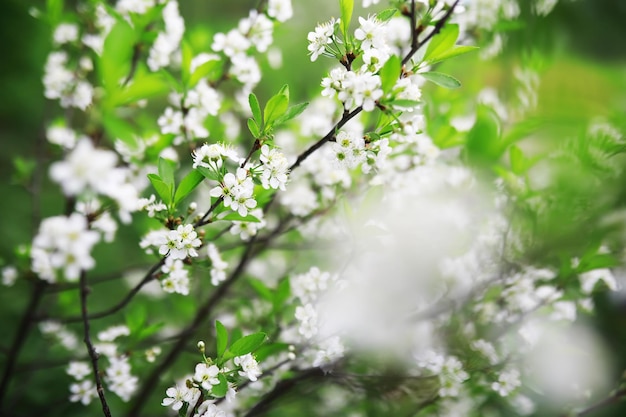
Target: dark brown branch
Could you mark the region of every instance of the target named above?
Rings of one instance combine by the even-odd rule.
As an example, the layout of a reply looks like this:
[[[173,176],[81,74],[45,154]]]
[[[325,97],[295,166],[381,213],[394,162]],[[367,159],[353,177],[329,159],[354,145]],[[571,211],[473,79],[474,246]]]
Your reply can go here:
[[[3,409],[4,398],[7,394],[11,379],[14,372],[18,357],[22,347],[26,339],[31,326],[34,320],[35,313],[43,295],[47,283],[41,280],[37,280],[34,285],[29,303],[23,315],[16,333],[13,343],[10,348],[7,356],[5,360],[5,367],[0,384],[0,415]]]
[[[402,61],[403,66],[408,63],[415,53],[422,47],[433,37],[438,34],[450,18],[460,0],[456,0],[441,19],[437,22],[433,30],[421,41],[417,41],[419,33],[421,32],[415,25],[415,8],[414,1],[412,1],[411,17],[412,31],[412,48]]]
[[[154,275],[165,262],[166,257],[162,257],[157,263],[153,265],[140,282],[134,287],[130,291],[119,303],[106,310],[88,315],[88,319],[90,320],[103,318],[111,315],[119,311],[127,305],[141,289],[145,285],[151,281],[154,277]],[[83,320],[82,316],[75,316],[59,320],[63,323],[70,323],[79,322]]]
[[[107,417],[111,417],[111,413],[104,394],[104,387],[103,387],[98,366],[98,355],[90,339],[90,326],[87,308],[87,297],[90,291],[87,285],[87,280],[85,271],[81,271],[80,280],[80,287],[81,309],[84,334],[84,341],[90,358],[98,395],[102,406],[103,414]]]
[[[328,133],[300,155],[298,157],[296,161],[291,165],[290,169],[291,171],[296,168],[313,153],[320,148],[327,142],[333,139],[338,129],[342,127],[350,120],[360,113],[363,110],[361,106],[359,106],[351,112],[344,113],[341,119]]]
[[[626,398],[626,388],[622,388],[615,391],[609,396],[586,408],[582,410],[572,414],[568,414],[568,416],[573,417],[583,417],[591,414],[601,409],[614,404],[618,403]]]
[[[252,408],[243,417],[251,417],[263,415],[268,412],[272,404],[289,393],[301,383],[304,381],[317,378],[324,377],[324,372],[319,368],[309,368],[309,369],[302,371],[295,377],[278,382],[274,388],[268,393]]]
[[[253,256],[255,239],[253,237],[248,244],[244,253],[235,269],[230,275],[211,295],[206,301],[197,311],[192,323],[182,330],[177,337],[178,339],[167,355],[156,368],[155,367],[145,380],[136,397],[136,401],[132,405],[126,416],[132,417],[138,416],[154,390],[161,376],[175,361],[182,352],[187,344],[189,339],[201,324],[205,322],[210,316],[214,308],[217,304],[225,295],[233,284],[238,280],[243,273],[248,263]]]

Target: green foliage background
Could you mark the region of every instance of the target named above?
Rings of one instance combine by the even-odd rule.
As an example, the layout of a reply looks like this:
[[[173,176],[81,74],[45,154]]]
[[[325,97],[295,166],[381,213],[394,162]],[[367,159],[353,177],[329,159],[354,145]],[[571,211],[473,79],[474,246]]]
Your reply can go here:
[[[514,83],[512,68],[520,63],[520,56],[531,61],[541,74],[538,106],[528,118],[539,122],[539,137],[543,140],[560,141],[579,134],[593,117],[603,116],[622,128],[626,128],[626,24],[626,2],[611,0],[579,0],[575,2],[562,1],[548,18],[536,18],[524,6],[522,27],[511,32],[505,51],[498,59],[486,62],[471,54],[446,63],[445,71],[460,79],[463,85],[459,90],[446,91],[429,86],[431,97],[462,107],[472,105],[478,92],[487,85],[505,93],[512,94]],[[6,263],[14,263],[18,257],[15,252],[16,246],[28,243],[37,227],[34,218],[58,214],[63,211],[63,201],[57,187],[42,179],[40,196],[35,200],[21,184],[23,179],[15,174],[15,160],[21,157],[26,165],[42,152],[50,162],[53,157],[43,136],[47,122],[58,110],[44,99],[41,82],[42,70],[50,45],[50,28],[27,14],[30,7],[43,7],[43,1],[4,0],[0,6],[0,151],[0,259]],[[311,63],[306,52],[306,34],[318,22],[338,13],[336,2],[328,0],[317,2],[294,0],[294,18],[275,32],[276,45],[282,49],[283,67],[274,70],[262,61],[264,78],[256,92],[262,103],[285,82],[290,85],[293,103],[319,95],[319,82],[330,63],[323,60]],[[208,48],[215,32],[228,30],[256,4],[252,1],[180,0],[181,13],[186,19],[187,30],[195,49]],[[30,392],[27,367],[36,367],[53,354],[43,342],[31,343],[27,342],[27,349],[21,356],[20,369],[15,406],[19,409],[27,391],[31,409],[45,415],[83,415],[80,406],[57,405],[65,402],[68,381],[48,380],[47,389],[40,392]],[[626,301],[607,298],[596,300],[598,311],[597,326],[602,330],[617,361],[616,374],[626,367]],[[93,274],[103,276],[127,266],[140,266],[148,262],[136,244],[135,232],[130,225],[128,230],[119,230],[118,244],[100,248],[105,259]],[[19,281],[12,290],[0,289],[0,314],[4,338],[0,345],[0,364],[27,301],[30,285]],[[121,290],[114,284],[102,284],[98,289],[99,295],[89,300],[94,310],[107,307],[112,299],[118,299]],[[177,310],[176,320],[184,320],[191,312],[193,300],[187,306],[167,300],[155,308]],[[298,403],[286,403],[275,416],[298,415]],[[625,406],[598,411],[597,416],[621,416],[626,414]],[[597,189],[598,194],[618,192],[623,204],[626,194],[622,189]],[[67,295],[67,305],[77,302],[77,295]],[[307,386],[293,396],[310,392],[313,386]],[[364,15],[359,7],[354,15]],[[572,179],[579,173],[571,172]]]

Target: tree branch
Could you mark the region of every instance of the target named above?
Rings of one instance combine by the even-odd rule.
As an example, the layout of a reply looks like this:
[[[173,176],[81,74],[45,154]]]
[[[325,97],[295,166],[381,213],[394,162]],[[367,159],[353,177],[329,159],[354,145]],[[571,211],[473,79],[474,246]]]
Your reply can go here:
[[[111,417],[111,413],[106,400],[98,366],[98,355],[90,339],[90,326],[87,308],[87,297],[89,293],[85,271],[83,270],[80,275],[80,287],[81,309],[84,334],[84,342],[87,348],[91,363],[98,394],[102,407],[103,412],[106,417]]]
[[[37,279],[32,290],[30,301],[23,315],[16,333],[13,343],[10,348],[7,356],[5,360],[5,367],[0,385],[0,413],[2,412],[4,403],[3,401],[8,391],[11,378],[14,372],[19,354],[27,337],[30,327],[34,320],[35,313],[42,298],[47,282]]]

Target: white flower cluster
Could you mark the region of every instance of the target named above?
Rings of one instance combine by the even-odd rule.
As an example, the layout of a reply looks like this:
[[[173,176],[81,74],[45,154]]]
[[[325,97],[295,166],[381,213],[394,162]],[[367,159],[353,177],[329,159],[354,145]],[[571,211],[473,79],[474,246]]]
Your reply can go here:
[[[337,94],[338,99],[343,103],[346,110],[352,109],[356,107],[362,106],[364,111],[372,111],[376,105],[376,101],[382,97],[381,80],[379,76],[368,71],[362,72],[347,71],[344,67],[338,67],[330,71],[329,77],[324,78],[321,84],[324,89],[321,95],[331,97]]]
[[[189,295],[189,272],[181,259],[176,259],[170,256],[165,259],[165,264],[161,267],[161,271],[167,276],[161,280],[161,286],[164,291],[170,293],[178,293],[184,295]]]
[[[247,378],[252,382],[257,381],[258,377],[262,374],[262,372],[257,361],[252,354],[248,353],[248,354],[241,356],[235,357],[233,361],[235,365],[241,367],[241,370],[237,371],[239,375]]]
[[[184,95],[173,93],[170,95],[169,100],[173,107],[167,107],[162,115],[157,120],[159,126],[162,134],[171,134],[175,135],[174,142],[175,145],[182,143],[185,139],[203,139],[209,137],[209,132],[205,125],[206,118],[210,115],[215,116],[218,114],[221,104],[221,98],[218,92],[210,86],[205,78],[200,80],[196,86]]]
[[[236,174],[230,173],[225,174],[221,183],[210,191],[211,197],[222,198],[225,207],[229,207],[243,217],[247,216],[249,211],[257,206],[257,202],[254,197],[254,184],[249,171],[242,168],[237,168]]]
[[[9,287],[14,285],[14,284],[18,277],[18,273],[17,268],[11,265],[2,268],[0,275],[1,275],[1,279],[2,285]]]
[[[79,342],[76,335],[67,329],[67,327],[58,322],[50,320],[40,322],[39,329],[44,336],[51,337],[68,351],[75,351],[79,346]]]
[[[210,272],[212,285],[217,286],[222,282],[226,280],[226,270],[228,267],[228,263],[224,261],[221,257],[219,252],[217,248],[212,242],[207,245],[207,253],[209,258],[211,262],[211,270]]]
[[[62,216],[50,217],[42,221],[37,235],[34,239],[31,251],[32,270],[42,279],[52,283],[57,282],[57,275],[60,271],[65,280],[72,281],[77,281],[80,275],[81,270],[89,270],[95,266],[95,262],[91,255],[91,251],[94,245],[99,242],[100,236],[98,232],[89,230],[87,220],[82,214],[74,213],[68,217]]]
[[[85,81],[86,74],[92,69],[93,65],[90,59],[86,57],[80,60],[78,67],[70,67],[69,57],[67,53],[63,51],[56,51],[49,54],[44,70],[43,82],[45,90],[44,93],[45,97],[49,99],[60,100],[61,107],[74,107],[84,110],[92,103],[93,95],[93,88],[89,82]]]
[[[262,164],[262,171],[260,175],[261,183],[265,189],[280,189],[284,191],[288,178],[289,165],[287,160],[283,153],[274,148],[270,149],[268,145],[263,145],[261,148],[260,160]]]
[[[416,363],[419,369],[429,375],[438,375],[440,384],[439,393],[440,397],[458,397],[462,384],[469,379],[469,374],[463,369],[463,365],[456,356],[446,356],[429,349],[416,355]]]
[[[202,167],[209,169],[216,173],[221,172],[223,164],[226,160],[229,160],[238,163],[240,159],[237,153],[232,149],[222,144],[217,143],[213,144],[205,144],[193,152],[193,168]]]
[[[65,160],[53,163],[50,168],[50,177],[62,187],[64,193],[69,196],[77,196],[83,194],[100,194],[112,198],[117,204],[120,210],[119,214],[122,221],[130,222],[130,213],[139,209],[139,201],[137,188],[131,183],[130,171],[126,168],[116,167],[118,160],[117,156],[114,152],[95,148],[89,139],[84,138],[79,140],[73,150],[67,154]]]
[[[165,30],[158,35],[150,51],[147,63],[151,70],[156,71],[171,64],[172,57],[179,48],[185,29],[184,21],[179,12],[178,3],[176,0],[169,0],[163,10],[162,14],[165,25]]]
[[[197,257],[198,255],[196,248],[200,247],[202,243],[197,234],[192,224],[188,224],[184,225],[180,225],[174,230],[170,230],[164,235],[162,235],[162,240],[160,243],[159,254],[166,256],[175,260],[183,260],[189,257]]]

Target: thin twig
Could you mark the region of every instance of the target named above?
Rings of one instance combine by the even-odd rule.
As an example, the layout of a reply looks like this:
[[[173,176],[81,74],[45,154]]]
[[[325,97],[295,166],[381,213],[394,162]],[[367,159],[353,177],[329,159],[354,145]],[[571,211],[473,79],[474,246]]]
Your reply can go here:
[[[577,417],[582,417],[586,416],[607,406],[618,403],[626,398],[626,388],[622,388],[615,391],[609,396],[582,410],[568,416]]]
[[[16,333],[13,343],[5,360],[5,368],[0,385],[0,413],[2,412],[3,406],[3,400],[8,391],[9,385],[17,363],[18,357],[33,322],[36,310],[42,297],[47,283],[41,280],[37,280],[34,285],[29,303],[23,315]]]
[[[90,291],[87,285],[86,272],[83,270],[80,275],[80,287],[81,309],[84,334],[84,341],[90,358],[98,395],[101,403],[103,412],[106,417],[111,417],[111,413],[104,394],[104,390],[98,366],[98,355],[91,341],[90,334],[90,325],[87,307],[87,297]]]

